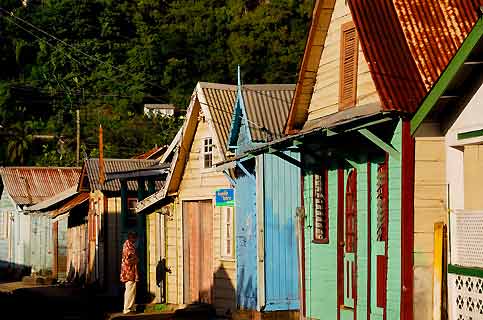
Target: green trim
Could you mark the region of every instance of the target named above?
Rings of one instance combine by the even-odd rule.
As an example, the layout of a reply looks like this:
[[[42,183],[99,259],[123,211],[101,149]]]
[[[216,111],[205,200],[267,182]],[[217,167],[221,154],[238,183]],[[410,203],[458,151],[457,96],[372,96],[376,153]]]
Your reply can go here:
[[[448,267],[448,273],[461,275],[465,276],[469,276],[483,278],[483,269],[471,267],[465,267],[449,264]]]
[[[389,144],[385,142],[370,131],[364,128],[357,131],[362,134],[365,137],[376,145],[380,148],[389,153],[389,155],[393,158],[397,160],[400,160],[401,156],[399,152],[392,146]]]
[[[354,161],[348,159],[344,159],[354,168],[357,168],[358,164]]]
[[[468,35],[457,52],[430,91],[424,99],[421,105],[411,120],[411,134],[414,134],[415,132],[434,107],[447,88],[450,82],[464,64],[480,39],[483,34],[483,19],[481,16],[475,24],[472,30]]]
[[[479,129],[481,130],[475,130],[466,132],[458,133],[457,135],[457,139],[460,140],[472,138],[483,136],[483,129]]]

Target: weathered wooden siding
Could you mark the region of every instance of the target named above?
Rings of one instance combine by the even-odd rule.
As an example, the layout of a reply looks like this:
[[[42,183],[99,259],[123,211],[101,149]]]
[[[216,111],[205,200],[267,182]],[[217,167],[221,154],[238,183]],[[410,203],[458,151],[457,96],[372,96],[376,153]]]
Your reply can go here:
[[[313,94],[309,109],[308,120],[312,120],[318,118],[337,112],[339,100],[340,58],[341,24],[352,20],[349,8],[345,0],[337,0],[335,5],[324,46],[320,62]],[[365,59],[360,45],[359,44],[358,61],[357,94],[357,100],[356,105],[362,105],[380,102]]]
[[[53,255],[52,223],[52,220],[49,214],[35,212],[29,214],[30,218],[30,241],[26,244],[29,251],[29,264],[32,268],[32,272],[39,272],[43,273],[52,271]]]
[[[329,168],[328,174],[329,243],[323,244],[313,242],[313,175],[307,174],[304,178],[304,204],[306,216],[305,225],[305,271],[307,316],[316,319],[337,319],[337,226],[345,221],[338,221],[338,175],[337,168]],[[401,292],[401,163],[399,159],[389,158],[388,166],[389,174],[389,214],[388,239],[387,310],[387,319],[398,319],[400,314]],[[368,167],[366,162],[362,161],[354,165],[357,172],[357,287],[356,319],[367,319],[368,297],[368,262],[371,258],[371,283],[375,284],[374,280],[377,274],[375,260],[376,250],[371,250],[371,257],[368,257],[368,178]],[[377,168],[377,163],[371,163],[371,213],[373,226],[376,222],[377,189],[375,185]],[[377,285],[371,285],[371,319],[382,319],[382,313],[374,307],[377,290]],[[399,123],[392,137],[391,144],[398,151],[402,151],[401,130],[401,123]],[[341,319],[354,319],[354,313],[351,309],[341,308]],[[344,181],[346,180],[350,168],[346,167],[344,171]],[[375,238],[375,227],[371,227],[371,238]],[[346,182],[344,182],[343,197],[345,202]]]
[[[168,303],[183,303],[183,250],[182,201],[195,200],[214,200],[215,190],[221,188],[231,188],[230,184],[224,175],[212,169],[202,169],[202,148],[203,138],[215,136],[206,122],[200,118],[193,142],[190,151],[177,196],[172,208],[172,216],[167,217],[166,225],[167,231],[167,264],[172,270],[172,274],[168,275]],[[220,243],[221,209],[214,207],[213,234],[213,250],[214,256],[213,267],[214,285],[213,296],[215,308],[219,314],[224,314],[228,309],[235,310],[236,267],[234,259],[223,259],[220,255]],[[220,160],[220,151],[214,145],[213,152],[213,164]]]
[[[106,260],[103,269],[106,289],[108,293],[115,295],[119,293],[120,281],[120,269],[121,259],[123,240],[121,232],[122,231],[121,222],[121,197],[111,197],[106,200],[103,200],[107,202],[107,207],[103,218],[105,218],[104,225],[103,240],[100,246],[103,250],[103,254],[102,257]],[[140,265],[140,270],[145,277],[145,271]]]
[[[298,273],[296,229],[296,208],[300,206],[300,169],[275,155],[266,154],[263,159],[264,175],[263,179],[264,187],[264,229],[265,239],[264,243],[265,255],[265,311],[288,310],[294,310],[299,309]],[[287,152],[287,155],[295,159],[300,159],[300,153]]]
[[[433,251],[433,237],[434,223],[447,220],[446,206],[446,184],[445,143],[444,138],[436,137],[417,137],[415,144],[415,192],[414,217],[414,319],[430,319],[432,316],[432,285]]]
[[[328,197],[329,219],[329,243],[325,244],[314,243],[312,226],[313,216],[313,175],[309,174],[304,176],[304,202],[306,218],[305,221],[305,265],[306,299],[306,311],[307,317],[311,317],[317,319],[337,319],[337,211],[338,189],[337,184],[338,180],[337,173],[337,169],[328,171]]]
[[[240,309],[256,310],[258,301],[257,297],[259,282],[258,284],[257,261],[257,222],[256,185],[255,176],[244,175],[237,178],[235,203],[236,215],[236,242],[237,264],[237,303]]]
[[[8,223],[6,238],[0,238],[0,262],[7,262],[13,260],[12,253],[12,245],[11,245],[13,234],[12,226],[10,218],[2,223]],[[0,196],[0,214],[6,214],[10,215],[15,211],[15,207],[12,202],[8,194],[4,188]]]
[[[81,278],[85,279],[86,275],[87,268],[88,262],[88,252],[87,223],[67,228],[67,264],[68,265],[67,278],[70,280],[76,278]]]

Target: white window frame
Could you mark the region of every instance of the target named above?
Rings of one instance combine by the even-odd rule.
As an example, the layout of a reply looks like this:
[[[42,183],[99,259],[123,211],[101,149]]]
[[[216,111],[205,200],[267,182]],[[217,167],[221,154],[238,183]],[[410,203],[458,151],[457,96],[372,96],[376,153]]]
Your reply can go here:
[[[202,157],[201,162],[202,160],[202,168],[205,169],[211,169],[213,166],[213,152],[214,146],[212,137],[206,137],[202,139],[201,151]],[[210,162],[211,166],[206,166],[206,156],[210,156],[211,157]],[[207,144],[208,140],[210,143]]]
[[[234,243],[235,239],[234,234],[234,207],[221,207],[221,233],[220,237],[221,241],[221,257],[227,259],[234,259],[234,255],[235,247]]]

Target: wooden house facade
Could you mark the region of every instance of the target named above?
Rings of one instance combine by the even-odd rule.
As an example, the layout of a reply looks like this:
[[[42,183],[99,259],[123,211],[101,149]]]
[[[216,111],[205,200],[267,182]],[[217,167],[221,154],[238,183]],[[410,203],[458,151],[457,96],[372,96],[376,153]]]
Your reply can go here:
[[[15,273],[15,269],[23,269],[48,276],[52,271],[53,253],[52,222],[50,216],[46,213],[27,210],[31,207],[56,195],[74,186],[78,183],[80,168],[54,168],[32,167],[2,167],[0,171],[2,182],[0,217],[1,232],[0,237],[0,260],[3,267]]]
[[[138,247],[140,279],[139,291],[141,296],[147,293],[146,234],[146,224],[143,216],[136,215],[134,211],[137,201],[142,199],[162,188],[164,181],[161,171],[148,180],[142,175],[133,179],[133,172],[142,171],[156,171],[161,170],[157,160],[132,159],[86,159],[83,166],[78,189],[79,193],[88,193],[87,236],[87,244],[82,243],[82,222],[78,226],[80,239],[73,239],[70,241],[81,241],[77,244],[71,244],[72,249],[83,255],[83,247],[87,245],[87,255],[86,282],[96,286],[107,294],[115,296],[121,292],[120,271],[122,246],[130,230],[138,233]],[[101,180],[100,161],[104,163],[104,184]],[[73,264],[74,255],[70,260]],[[82,256],[76,258],[82,261]],[[80,270],[84,267],[79,265]]]
[[[423,109],[431,88],[438,90],[436,83],[466,39],[478,20],[480,2],[471,0],[454,3],[427,0],[421,7],[410,1],[376,1],[369,7],[362,1],[321,1],[316,3],[297,85],[285,131],[290,136],[247,151],[254,156],[289,150],[301,152],[299,164],[302,169],[302,199],[304,217],[300,223],[303,237],[301,246],[301,310],[307,318],[318,319],[428,319],[439,294],[431,282],[433,255],[441,245],[434,241],[433,223],[441,220],[445,166],[440,155],[444,148],[444,138],[440,138],[438,153],[431,153],[438,145],[432,142],[435,133],[427,139],[414,137],[413,116]],[[436,21],[415,13],[421,10],[439,15]],[[430,53],[445,46],[444,52],[436,56]],[[425,170],[427,164],[434,164],[430,170]],[[297,163],[297,158],[292,156],[291,163]],[[433,203],[435,208],[426,207]]]
[[[226,159],[228,136],[236,93],[236,86],[199,82],[194,90],[184,124],[166,154],[173,158],[165,189],[138,203],[137,211],[148,215],[151,227],[150,232],[157,232],[150,246],[155,253],[151,258],[152,266],[164,258],[172,273],[167,273],[167,302],[177,304],[201,302],[213,304],[218,314],[230,314],[235,308],[236,268],[234,238],[234,225],[235,213],[232,206],[220,207],[216,206],[216,190],[232,188],[229,178],[224,174],[215,170],[213,164]],[[154,275],[150,281],[152,288],[156,285]]]
[[[483,204],[479,184],[483,176],[483,162],[480,157],[482,146],[483,111],[482,107],[483,95],[482,61],[483,53],[483,19],[480,12],[479,18],[471,29],[446,68],[431,89],[418,110],[411,120],[411,131],[415,139],[415,237],[414,268],[415,272],[414,307],[418,312],[419,318],[475,319],[481,316],[483,308],[478,304],[471,303],[482,298],[480,290],[473,290],[483,279],[481,259],[479,248],[483,245],[480,226],[483,220]]]
[[[296,222],[295,211],[300,205],[300,168],[292,163],[285,161],[284,157],[295,157],[298,161],[298,155],[289,151],[283,153],[264,154],[254,157],[244,152],[277,139],[283,136],[283,128],[287,118],[295,87],[294,85],[243,85],[239,83],[229,138],[229,147],[236,155],[235,159],[220,166],[221,170],[228,165],[234,170],[235,188],[236,232],[237,274],[237,304],[239,309],[245,311],[297,311],[300,305],[297,257]]]

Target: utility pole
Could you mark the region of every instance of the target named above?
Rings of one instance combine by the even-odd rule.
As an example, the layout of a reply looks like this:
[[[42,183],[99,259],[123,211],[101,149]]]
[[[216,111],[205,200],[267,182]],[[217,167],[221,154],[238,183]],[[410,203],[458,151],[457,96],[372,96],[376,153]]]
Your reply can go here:
[[[77,132],[77,136],[76,157],[76,165],[79,166],[80,154],[80,111],[78,108],[76,111],[76,122]]]

